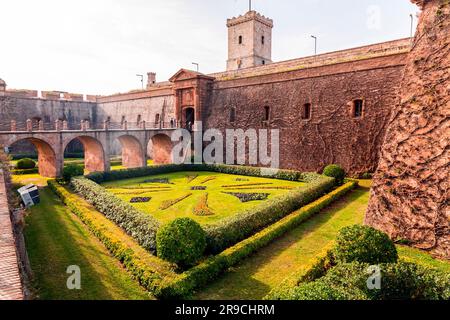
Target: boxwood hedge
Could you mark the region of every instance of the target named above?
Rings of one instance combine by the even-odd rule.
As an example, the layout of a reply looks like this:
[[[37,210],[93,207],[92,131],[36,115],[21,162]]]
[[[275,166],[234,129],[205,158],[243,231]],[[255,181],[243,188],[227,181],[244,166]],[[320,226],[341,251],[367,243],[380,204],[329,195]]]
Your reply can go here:
[[[131,236],[143,247],[150,251],[155,252],[156,248],[156,234],[160,225],[158,221],[150,215],[141,212],[131,205],[123,201],[107,191],[104,188],[92,181],[83,177],[76,177],[71,180],[71,187],[78,193],[109,219],[125,230]]]

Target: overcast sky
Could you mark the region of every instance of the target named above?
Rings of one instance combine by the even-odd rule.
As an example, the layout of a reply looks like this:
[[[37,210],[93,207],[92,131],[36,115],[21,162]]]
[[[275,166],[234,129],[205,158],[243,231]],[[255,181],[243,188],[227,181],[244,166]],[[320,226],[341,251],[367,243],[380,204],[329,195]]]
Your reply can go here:
[[[158,81],[165,81],[181,68],[196,69],[190,63],[199,62],[201,71],[207,73],[225,70],[227,55],[227,38],[226,19],[244,13],[248,10],[248,0],[38,0],[2,0],[0,11],[0,78],[4,79],[10,88],[23,88],[43,90],[57,90],[88,94],[108,94],[140,88],[140,83],[135,74],[156,71]],[[253,8],[274,20],[273,41],[273,60],[278,61],[310,55],[315,51],[311,34],[318,35],[318,49],[320,53],[407,37],[410,33],[410,14],[416,14],[418,9],[407,0],[253,0]]]

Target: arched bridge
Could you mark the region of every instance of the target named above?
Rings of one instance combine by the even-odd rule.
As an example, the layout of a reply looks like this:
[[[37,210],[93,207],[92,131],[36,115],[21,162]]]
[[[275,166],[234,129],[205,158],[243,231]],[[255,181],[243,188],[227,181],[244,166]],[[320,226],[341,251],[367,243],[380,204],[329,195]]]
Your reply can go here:
[[[153,159],[156,164],[172,163],[171,153],[172,149],[171,135],[176,129],[173,124],[167,125],[161,123],[155,124],[148,124],[141,122],[133,127],[128,126],[127,122],[117,125],[105,122],[99,126],[92,126],[84,120],[78,128],[70,127],[67,122],[59,120],[52,126],[41,121],[35,127],[30,119],[22,127],[13,121],[8,131],[2,126],[0,133],[0,146],[9,147],[15,143],[25,140],[31,142],[37,149],[39,173],[45,177],[57,177],[61,176],[64,163],[64,152],[69,143],[77,138],[83,145],[84,151],[85,167],[89,172],[109,171],[112,145],[115,141],[119,141],[122,149],[122,163],[124,167],[129,168],[145,167],[147,163],[147,148],[150,143],[153,149]]]

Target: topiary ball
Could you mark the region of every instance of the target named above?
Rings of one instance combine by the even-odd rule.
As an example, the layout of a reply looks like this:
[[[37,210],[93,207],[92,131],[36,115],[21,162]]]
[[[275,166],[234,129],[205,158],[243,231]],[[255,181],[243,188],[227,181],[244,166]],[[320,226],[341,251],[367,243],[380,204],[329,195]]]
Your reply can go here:
[[[337,237],[335,248],[333,250],[335,259],[337,263],[349,263],[355,261],[372,264],[387,263],[392,263],[398,261],[398,256],[396,248],[392,240],[384,233],[368,226],[355,225],[341,229]]]
[[[84,175],[84,167],[80,165],[72,164],[68,164],[70,165],[65,166],[63,170],[63,180],[69,183],[72,177],[80,176]]]
[[[157,233],[156,240],[158,257],[170,262],[175,263],[182,268],[193,266],[202,257],[206,247],[206,233],[197,222],[189,218],[178,218],[160,228]]]
[[[335,178],[337,184],[342,184],[346,175],[345,171],[341,166],[334,164],[330,165],[328,165],[323,171],[323,175]]]
[[[21,159],[17,162],[16,167],[18,169],[32,169],[36,167],[36,164],[34,160],[28,158],[25,158]]]

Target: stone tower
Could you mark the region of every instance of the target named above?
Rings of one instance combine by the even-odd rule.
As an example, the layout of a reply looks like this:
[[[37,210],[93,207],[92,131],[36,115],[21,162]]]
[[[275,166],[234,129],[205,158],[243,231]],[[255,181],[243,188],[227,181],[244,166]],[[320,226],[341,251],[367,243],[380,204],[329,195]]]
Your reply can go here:
[[[245,15],[227,20],[228,34],[228,53],[227,70],[235,70],[243,68],[247,68],[271,63],[272,43],[272,35],[273,21],[261,15],[255,11],[248,11]]]
[[[450,2],[446,0],[410,0],[422,7],[422,11],[412,49],[409,55],[402,84],[399,93],[400,101],[393,111],[392,117],[389,122],[380,161],[371,192],[371,197],[366,218],[366,223],[388,233],[392,238],[409,240],[413,245],[422,249],[431,250],[436,254],[450,259],[450,82]]]

